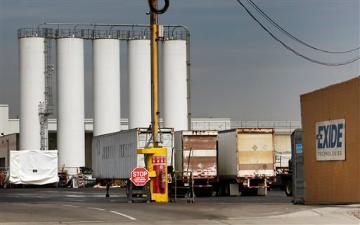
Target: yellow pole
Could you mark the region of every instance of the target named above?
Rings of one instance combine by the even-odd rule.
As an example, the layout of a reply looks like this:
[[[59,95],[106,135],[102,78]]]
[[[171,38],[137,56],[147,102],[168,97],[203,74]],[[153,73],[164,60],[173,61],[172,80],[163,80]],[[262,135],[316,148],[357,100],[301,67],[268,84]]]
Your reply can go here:
[[[167,166],[167,149],[159,147],[158,139],[159,127],[159,90],[158,45],[159,37],[158,14],[164,13],[167,9],[169,5],[169,0],[165,0],[165,5],[163,9],[158,9],[158,0],[148,0],[150,5],[150,32],[151,54],[151,84],[152,122],[151,122],[153,141],[153,148],[138,149],[138,154],[144,154],[146,159],[148,171],[151,178],[150,185],[150,189],[151,199],[156,202],[168,202],[168,189]]]
[[[151,56],[151,82],[152,116],[152,124],[153,147],[156,148],[158,147],[158,141],[159,121],[159,81],[158,58],[158,39],[159,35],[158,30],[158,17],[156,13],[150,10],[150,26]],[[152,6],[157,7],[157,0],[151,0]]]

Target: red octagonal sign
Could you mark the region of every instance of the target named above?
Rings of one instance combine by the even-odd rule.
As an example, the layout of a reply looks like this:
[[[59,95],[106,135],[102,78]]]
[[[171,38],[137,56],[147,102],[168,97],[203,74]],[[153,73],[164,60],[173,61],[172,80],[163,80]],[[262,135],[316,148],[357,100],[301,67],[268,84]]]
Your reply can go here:
[[[133,170],[130,175],[130,179],[135,186],[144,186],[149,180],[149,175],[148,171],[144,168],[139,168],[141,167],[133,169]]]

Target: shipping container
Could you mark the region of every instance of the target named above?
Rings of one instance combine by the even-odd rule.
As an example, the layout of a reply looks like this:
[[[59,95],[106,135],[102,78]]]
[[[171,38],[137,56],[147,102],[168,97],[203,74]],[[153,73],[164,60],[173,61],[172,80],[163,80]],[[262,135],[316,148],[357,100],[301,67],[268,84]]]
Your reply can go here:
[[[275,153],[275,166],[276,176],[275,181],[271,183],[271,187],[274,188],[280,188],[280,189],[285,191],[285,192],[289,197],[292,193],[291,192],[291,175],[289,171],[289,162],[291,159],[291,133],[287,130],[285,131],[275,131],[274,139]],[[290,185],[290,190],[289,188]]]
[[[274,137],[275,155],[275,166],[278,171],[281,172],[280,170],[288,169],[288,163],[291,158],[291,134],[289,133],[275,133]]]
[[[136,167],[145,167],[144,156],[143,154],[137,154],[137,149],[152,146],[152,136],[151,131],[147,128],[137,128],[128,130],[97,136],[93,138],[92,159],[92,166],[94,177],[101,179],[128,179],[131,171]],[[168,148],[167,162],[169,166],[173,164],[173,159],[172,159],[174,143],[174,134],[173,129],[161,128],[159,138],[160,146]]]
[[[289,191],[293,196],[293,202],[296,204],[300,204],[304,203],[304,171],[303,150],[303,130],[301,129],[297,129],[292,133],[291,137],[292,151],[292,160],[290,172],[292,176],[292,183],[291,187],[287,186],[287,188],[291,188],[291,191]]]
[[[360,76],[353,79],[305,94],[301,96],[301,109],[303,132],[303,147],[304,167],[305,189],[304,198],[305,204],[331,204],[360,203],[360,96]]]
[[[238,128],[219,132],[218,139],[218,171],[220,190],[219,189],[220,194],[225,194],[236,195],[242,192],[242,194],[249,192],[257,192],[258,195],[266,195],[267,193],[268,184],[271,183],[275,176],[274,157],[274,130],[270,128],[269,129],[255,128]]]
[[[217,148],[217,139],[218,131],[177,131],[175,134],[175,170],[184,174],[185,179],[190,174],[192,174],[194,181],[194,186],[196,194],[205,194],[207,195],[212,194],[217,175],[217,158],[216,154]]]

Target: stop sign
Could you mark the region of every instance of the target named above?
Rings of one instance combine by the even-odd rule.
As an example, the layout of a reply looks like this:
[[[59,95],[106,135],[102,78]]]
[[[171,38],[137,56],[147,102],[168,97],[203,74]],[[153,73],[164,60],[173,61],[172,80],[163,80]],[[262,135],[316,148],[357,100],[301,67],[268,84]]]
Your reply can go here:
[[[139,167],[134,169],[133,169],[130,175],[130,179],[135,186],[144,186],[149,180],[149,175],[148,171],[144,168]]]

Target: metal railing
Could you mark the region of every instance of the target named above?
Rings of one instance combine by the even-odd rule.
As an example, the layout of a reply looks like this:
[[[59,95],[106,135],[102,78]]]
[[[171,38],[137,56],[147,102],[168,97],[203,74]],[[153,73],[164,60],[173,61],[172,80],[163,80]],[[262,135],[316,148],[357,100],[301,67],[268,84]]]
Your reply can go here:
[[[296,129],[301,128],[301,122],[299,121],[244,121],[221,120],[217,121],[192,121],[191,126],[192,130],[225,130],[237,128],[272,128],[276,130],[292,131]]]
[[[301,122],[299,121],[231,121],[231,128],[271,128],[276,129],[293,130],[299,128],[301,128]]]
[[[114,39],[123,40],[146,39],[150,39],[150,29],[149,25],[137,24],[93,24],[71,23],[42,23],[44,24],[39,24],[31,28],[24,28],[18,29],[18,38],[41,37],[50,39],[65,38],[79,38],[91,40],[96,39]],[[189,41],[189,29],[182,25],[163,25],[164,30],[161,39],[164,40],[185,40]]]
[[[191,129],[194,130],[224,130],[231,129],[231,122],[229,121],[192,121],[191,124]]]

